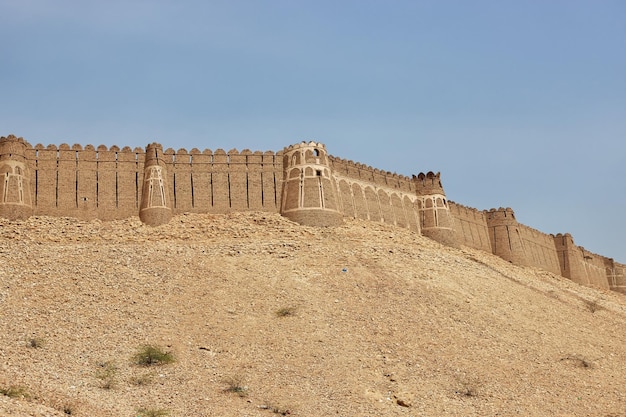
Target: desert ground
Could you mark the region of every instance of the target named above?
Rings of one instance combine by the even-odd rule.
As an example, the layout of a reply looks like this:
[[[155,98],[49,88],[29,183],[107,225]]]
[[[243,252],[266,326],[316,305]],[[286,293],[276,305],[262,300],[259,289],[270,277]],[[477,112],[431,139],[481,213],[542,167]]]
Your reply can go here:
[[[495,256],[468,248],[450,248],[412,232],[388,225],[350,219],[337,228],[302,227],[276,214],[252,212],[223,215],[182,215],[159,227],[144,226],[137,218],[108,222],[42,217],[19,221],[0,220],[0,416],[263,416],[626,416],[626,295],[580,286],[564,278],[541,270],[515,266]],[[136,357],[147,344],[173,356],[172,363],[139,364]]]

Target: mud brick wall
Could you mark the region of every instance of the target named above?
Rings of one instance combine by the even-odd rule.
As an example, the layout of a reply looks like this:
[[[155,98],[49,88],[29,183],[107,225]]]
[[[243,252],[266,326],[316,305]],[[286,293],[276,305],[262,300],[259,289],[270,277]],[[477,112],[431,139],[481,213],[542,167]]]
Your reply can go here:
[[[168,174],[167,178],[173,213],[195,212],[200,213],[226,213],[234,211],[255,210],[278,212],[280,200],[283,174],[281,159],[273,152],[252,152],[248,150],[238,151],[234,149],[227,152],[222,149],[200,151],[194,148],[189,152],[185,149],[174,150],[170,148],[163,153]]]
[[[474,208],[464,206],[450,201],[450,210],[455,222],[455,227],[457,234],[457,238],[460,244],[488,252],[492,251],[487,224],[486,215],[484,211],[480,211]]]

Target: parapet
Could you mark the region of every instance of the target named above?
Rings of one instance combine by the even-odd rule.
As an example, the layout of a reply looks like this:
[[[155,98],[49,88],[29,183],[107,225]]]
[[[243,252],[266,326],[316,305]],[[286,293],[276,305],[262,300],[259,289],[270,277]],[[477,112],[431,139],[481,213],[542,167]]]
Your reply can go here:
[[[302,141],[302,142],[290,145],[284,148],[283,151],[284,154],[289,153],[295,150],[302,149],[321,149],[325,151],[323,152],[326,152],[326,148],[324,144],[320,142],[311,141],[307,142],[306,141]]]
[[[0,137],[0,159],[9,159],[13,157],[23,158],[27,148],[31,148],[31,145],[21,137],[17,137],[13,135],[9,135],[6,137]]]
[[[431,171],[425,174],[421,172],[416,176],[414,175],[412,179],[416,186],[416,190],[418,195],[427,195],[440,194],[445,195],[441,181],[439,172],[435,173]]]
[[[497,209],[493,208],[484,211],[486,215],[488,224],[491,226],[502,225],[514,225],[518,224],[513,209],[509,208],[510,207],[504,208],[501,207]]]

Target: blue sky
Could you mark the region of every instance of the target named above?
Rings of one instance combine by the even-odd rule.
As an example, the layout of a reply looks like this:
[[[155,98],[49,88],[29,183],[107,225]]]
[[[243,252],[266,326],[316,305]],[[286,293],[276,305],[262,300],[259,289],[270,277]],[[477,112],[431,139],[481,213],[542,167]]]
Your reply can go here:
[[[277,150],[305,139],[324,142],[331,154],[404,175],[440,170],[448,198],[479,209],[512,206],[520,222],[548,233],[568,232],[586,249],[626,263],[626,2],[620,0],[488,1],[317,0],[305,1],[140,1],[0,0],[0,92],[0,135],[16,134],[34,144],[67,143],[143,146],[154,140],[173,148]]]

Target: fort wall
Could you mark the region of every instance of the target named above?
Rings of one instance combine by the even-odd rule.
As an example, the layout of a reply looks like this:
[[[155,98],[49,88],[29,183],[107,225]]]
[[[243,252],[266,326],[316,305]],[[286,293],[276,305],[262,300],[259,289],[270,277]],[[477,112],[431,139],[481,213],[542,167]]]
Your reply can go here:
[[[83,148],[79,145],[70,146],[64,143],[58,147],[51,145],[45,147],[39,144],[34,147],[28,147],[25,153],[31,173],[30,189],[34,215],[67,216],[83,219],[100,218],[104,220],[119,219],[137,215],[141,183],[138,179],[143,175],[145,154],[141,149],[132,150],[127,147],[121,150],[116,145],[109,149],[101,145],[96,149],[90,145]]]
[[[138,215],[142,194],[146,155],[145,150],[103,146],[99,147],[61,144],[58,148],[54,145],[44,146],[39,144],[34,147],[26,146],[24,157],[32,174],[28,198],[35,215],[66,216],[84,219],[99,218],[105,220],[120,219]],[[222,150],[200,152],[197,148],[188,153],[185,149],[174,150],[169,149],[161,155],[168,205],[174,215],[185,212],[210,213],[224,213],[236,210],[250,210],[279,211],[282,174],[282,164],[273,152],[256,152],[231,150],[227,153]]]
[[[577,246],[569,234],[549,235],[519,223],[511,208],[480,210],[448,201],[438,173],[429,172],[407,177],[329,155],[324,145],[316,142],[304,142],[289,146],[278,152],[268,151],[232,150],[164,149],[155,142],[142,148],[69,145],[32,145],[20,138],[10,136],[0,138],[0,217],[19,219],[34,215],[44,215],[109,220],[139,216],[143,222],[155,226],[167,222],[173,215],[183,213],[224,213],[249,210],[276,212],[304,225],[331,226],[340,224],[344,217],[360,218],[406,228],[450,246],[463,245],[492,253],[517,265],[541,268],[566,277],[578,283],[626,293],[626,266]]]
[[[560,274],[561,270],[554,242],[552,235],[544,233],[528,226],[519,224],[527,265],[540,268],[555,274]]]
[[[555,246],[560,259],[561,271],[561,275],[583,285],[600,287],[608,289],[614,286],[618,288],[622,286],[622,271],[619,267],[612,259],[601,256],[588,251],[582,247],[575,245],[573,238],[570,234],[557,234],[554,238]]]
[[[171,207],[174,214],[187,212],[204,213],[225,213],[233,211],[254,210],[279,212],[283,171],[280,155],[272,152],[252,152],[246,149],[240,152],[234,148],[227,152],[222,149],[200,151],[194,148],[189,152],[185,149],[174,150],[170,148],[164,151],[165,166],[168,173],[168,187],[172,192]]]
[[[470,247],[488,252],[492,251],[487,223],[487,216],[484,211],[480,211],[474,208],[464,206],[458,203],[450,202],[450,210],[454,220],[457,240],[461,244]]]
[[[517,265],[537,267],[561,275],[561,267],[552,235],[549,235],[519,223],[515,217],[514,211],[510,208],[489,209],[485,213],[493,253]]]
[[[626,294],[626,265],[617,263],[618,262],[612,262],[607,269],[607,273],[610,289],[621,293]]]

